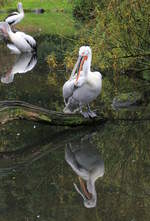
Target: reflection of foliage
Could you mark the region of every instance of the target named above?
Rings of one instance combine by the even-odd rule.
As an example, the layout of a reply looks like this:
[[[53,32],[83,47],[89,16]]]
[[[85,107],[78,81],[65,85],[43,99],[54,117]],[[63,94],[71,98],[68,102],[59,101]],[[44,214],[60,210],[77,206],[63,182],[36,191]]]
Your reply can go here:
[[[108,123],[102,128],[101,132],[96,134],[95,139],[95,144],[99,146],[99,150],[103,153],[105,164],[106,171],[105,172],[105,179],[103,185],[104,192],[101,196],[106,200],[106,196],[105,191],[109,191],[108,197],[106,203],[108,207],[111,206],[111,211],[107,210],[109,217],[111,212],[113,215],[111,219],[116,220],[114,216],[116,209],[121,216],[133,216],[132,212],[134,211],[134,217],[139,217],[137,216],[144,217],[143,220],[148,220],[147,208],[150,202],[148,195],[149,188],[149,184],[148,168],[150,168],[150,151],[148,147],[149,143],[148,138],[150,134],[149,131],[150,131],[149,122],[137,122],[133,124],[133,122],[119,122],[121,123],[114,124]],[[138,210],[142,207],[143,211],[141,214]],[[108,202],[112,201],[114,205],[115,201],[115,206]]]
[[[57,67],[57,63],[56,58],[54,54],[50,54],[52,55],[48,55],[46,58],[46,62],[48,63],[49,69],[55,69]]]
[[[19,171],[12,171],[11,174],[4,177],[0,177],[0,204],[3,211],[0,216],[0,220],[10,221],[11,220],[18,221],[25,217],[28,220],[35,220],[38,215],[40,215],[40,219],[48,221],[52,216],[52,220],[78,220],[87,221],[104,220],[109,221],[111,216],[111,221],[122,220],[130,220],[134,217],[135,220],[140,220],[149,221],[150,212],[149,209],[150,203],[149,192],[150,190],[149,185],[150,179],[149,175],[150,163],[150,154],[149,145],[150,127],[149,122],[125,122],[121,122],[116,124],[112,123],[107,123],[96,128],[96,133],[93,127],[93,134],[89,128],[84,132],[83,128],[78,130],[73,130],[68,135],[69,140],[71,134],[77,138],[72,141],[77,145],[81,139],[78,135],[82,130],[83,138],[87,137],[91,143],[95,144],[104,160],[105,168],[105,173],[103,177],[96,181],[96,188],[98,195],[98,201],[96,210],[92,210],[84,208],[82,200],[73,188],[73,183],[78,182],[75,174],[67,164],[64,159],[64,149],[65,145],[60,143],[60,148],[57,148],[56,143],[58,143],[58,137],[53,138],[49,145],[49,149],[56,147],[55,151],[50,151],[40,159]],[[53,131],[51,130],[43,132],[50,133]],[[64,137],[60,135],[62,142]],[[35,138],[37,137],[35,133]]]
[[[47,84],[53,86],[57,86],[58,85],[58,81],[56,80],[58,80],[56,74],[57,73],[51,73],[48,75]]]
[[[45,127],[41,128],[41,127],[38,123],[34,122],[22,121],[16,121],[12,122],[11,124],[11,122],[6,125],[0,127],[0,135],[1,133],[0,140],[0,152],[14,151],[18,149],[19,150],[26,148],[33,147],[33,146],[44,142],[44,139],[46,142],[46,137],[47,137],[46,133],[49,132],[49,127],[45,125]],[[36,136],[39,132],[40,136]]]
[[[50,62],[55,63],[56,63],[57,60],[57,66],[59,65],[60,67],[60,63],[62,66],[64,62],[63,63],[64,56],[68,47],[72,48],[70,41],[62,38],[57,35],[47,35],[43,36],[41,35],[38,39],[38,60],[41,62],[43,62],[43,59],[46,59],[48,61],[50,59]],[[48,57],[48,60],[47,59]]]

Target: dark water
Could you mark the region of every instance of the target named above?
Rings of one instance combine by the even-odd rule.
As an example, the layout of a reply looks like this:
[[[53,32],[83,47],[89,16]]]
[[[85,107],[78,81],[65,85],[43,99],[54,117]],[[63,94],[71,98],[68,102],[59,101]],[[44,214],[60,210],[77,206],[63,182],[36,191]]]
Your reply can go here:
[[[96,127],[71,128],[53,127],[46,125],[32,122],[22,121],[14,121],[0,127],[0,221],[8,221],[55,220],[88,220],[92,221],[109,220],[117,221],[122,220],[129,220],[133,221],[140,220],[148,221],[150,218],[150,174],[150,124],[148,119],[143,119],[143,111],[138,111],[135,116],[134,111],[130,111],[123,115],[127,118],[123,120],[110,121]],[[72,42],[62,39],[57,36],[41,36],[38,40],[38,51],[37,62],[32,70],[26,73],[15,73],[14,78],[9,76],[20,57],[11,54],[1,42],[0,47],[0,77],[11,79],[9,83],[0,83],[0,100],[21,100],[53,110],[63,110],[62,86],[67,76],[64,64],[64,54],[67,49],[71,47]],[[147,84],[137,77],[133,78],[123,75],[113,77],[104,73],[102,94],[94,104],[92,108],[101,108],[107,105],[107,115],[112,115],[117,118],[119,112],[117,109],[110,113],[113,98],[119,94],[131,92],[140,93],[141,104],[144,110],[148,107],[149,101],[148,95],[149,91]],[[73,184],[76,183],[79,188],[78,174],[74,171],[69,163],[75,165],[74,158],[67,154],[69,161],[66,160],[66,152],[68,147],[72,152],[73,156],[77,156],[77,149],[80,161],[88,162],[89,157],[95,162],[90,174],[91,177],[96,169],[101,173],[95,183],[97,198],[97,203],[95,208],[85,208],[82,197],[77,192]],[[48,54],[54,54],[57,62],[57,68],[51,67],[46,61]],[[81,166],[78,162],[75,167],[80,170]]]

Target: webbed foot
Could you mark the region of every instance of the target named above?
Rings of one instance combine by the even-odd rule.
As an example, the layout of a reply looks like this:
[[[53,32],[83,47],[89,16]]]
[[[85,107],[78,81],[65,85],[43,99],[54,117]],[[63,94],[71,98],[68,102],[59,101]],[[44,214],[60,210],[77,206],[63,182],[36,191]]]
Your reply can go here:
[[[86,118],[95,118],[97,116],[95,112],[89,111],[87,112],[80,112],[83,117]]]
[[[91,118],[94,118],[98,115],[93,111],[89,111],[88,113]]]
[[[85,118],[89,118],[90,116],[89,117],[89,112],[84,112],[80,111],[81,115]]]

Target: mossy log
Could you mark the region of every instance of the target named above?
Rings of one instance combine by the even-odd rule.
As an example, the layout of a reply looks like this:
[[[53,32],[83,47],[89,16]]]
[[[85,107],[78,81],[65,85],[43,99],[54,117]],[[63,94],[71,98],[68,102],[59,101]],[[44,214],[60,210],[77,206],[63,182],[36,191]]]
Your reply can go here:
[[[47,124],[55,126],[68,126],[72,127],[88,125],[97,125],[107,121],[105,120],[123,120],[127,121],[127,120],[131,121],[142,120],[149,120],[150,118],[150,107],[148,106],[131,106],[124,108],[115,109],[111,106],[105,107],[100,107],[100,109],[97,113],[97,117],[93,118],[94,119],[89,118],[85,118],[80,114],[64,114],[63,112],[59,112],[50,110],[40,107],[21,101],[16,101],[11,100],[13,101],[0,101],[0,124],[4,124],[10,121],[15,120],[23,119],[32,121],[41,122],[47,123]]]
[[[13,120],[24,119],[33,121],[44,122],[50,124],[48,125],[63,126],[72,126],[91,125],[106,121],[106,119],[102,116],[98,116],[92,119],[85,118],[80,114],[65,114],[61,112],[52,111],[47,109],[43,108],[21,101],[0,101],[0,124],[4,124],[8,122]]]

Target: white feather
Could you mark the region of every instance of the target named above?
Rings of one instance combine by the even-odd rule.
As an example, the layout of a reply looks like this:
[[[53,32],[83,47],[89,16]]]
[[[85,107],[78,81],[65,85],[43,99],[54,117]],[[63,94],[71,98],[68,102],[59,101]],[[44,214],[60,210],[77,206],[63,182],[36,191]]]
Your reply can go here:
[[[7,46],[11,51],[12,53],[16,54],[20,54],[22,52],[13,44],[8,43]]]
[[[18,3],[18,11],[20,12],[14,12],[7,16],[4,21],[8,23],[8,24],[13,26],[14,25],[20,22],[24,17],[24,13],[22,5],[22,3]]]
[[[10,49],[10,51],[12,47],[14,49],[14,46],[21,52],[25,53],[35,51],[36,49],[36,43],[35,39],[31,36],[19,31],[15,33],[13,33],[8,23],[6,22],[1,22],[0,25],[0,32],[2,32],[4,36],[9,37],[10,40],[12,45],[15,45],[13,46],[8,46]],[[13,49],[13,53],[15,53],[15,49],[14,51]],[[17,52],[18,54],[18,51]]]

